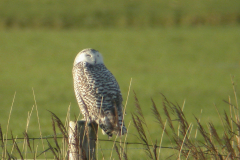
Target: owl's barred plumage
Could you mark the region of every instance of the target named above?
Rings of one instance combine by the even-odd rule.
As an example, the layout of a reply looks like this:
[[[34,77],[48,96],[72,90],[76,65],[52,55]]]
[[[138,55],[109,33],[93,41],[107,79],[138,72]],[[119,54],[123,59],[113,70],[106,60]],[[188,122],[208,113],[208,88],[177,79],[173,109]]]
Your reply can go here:
[[[122,135],[126,133],[127,131],[124,125],[123,119],[122,102],[123,101],[121,92],[118,84],[115,78],[109,70],[105,66],[101,54],[97,51],[93,49],[85,49],[78,53],[75,59],[73,69],[73,73],[74,89],[76,98],[81,111],[85,118],[87,122],[96,122],[105,133],[110,137],[114,134]]]

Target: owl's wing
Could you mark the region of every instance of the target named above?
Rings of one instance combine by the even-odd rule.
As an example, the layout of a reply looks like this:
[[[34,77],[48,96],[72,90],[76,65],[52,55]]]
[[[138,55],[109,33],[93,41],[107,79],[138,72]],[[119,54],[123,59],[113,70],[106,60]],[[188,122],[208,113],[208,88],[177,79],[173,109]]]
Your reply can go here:
[[[76,97],[81,111],[84,116],[86,120],[96,121],[104,131],[106,133],[110,136],[114,131],[118,132],[119,131],[118,127],[122,125],[122,97],[120,89],[118,84],[115,78],[112,74],[103,64],[99,65],[91,66],[84,66],[80,63],[73,67],[74,88]]]
[[[74,88],[76,97],[79,105],[83,114],[85,115],[87,111],[85,110],[87,109],[90,115],[90,116],[94,113],[91,113],[100,109],[100,108],[104,111],[113,108],[115,104],[119,112],[120,111],[122,106],[122,97],[120,89],[118,84],[115,78],[109,70],[103,65],[98,65],[97,64],[95,68],[80,63],[73,67],[73,72]]]
[[[75,95],[79,106],[81,111],[85,118],[89,117],[89,108],[88,108],[85,100],[84,99],[84,92],[85,94],[88,90],[86,85],[88,84],[87,82],[87,78],[85,74],[84,75],[84,70],[83,65],[84,64],[80,63],[74,66],[72,71],[73,75],[73,80]]]
[[[101,114],[98,120],[99,120],[99,125],[108,136],[111,137],[113,133],[118,134],[120,130],[121,132],[122,130],[121,135],[122,134],[126,133],[126,129],[123,123],[122,104],[122,97],[121,93],[120,88],[115,78],[109,70],[103,65],[98,65],[98,67],[94,68],[98,71],[96,72],[92,72],[89,77],[89,79],[92,83],[94,85],[92,86],[95,94],[96,92],[96,108],[100,108]]]

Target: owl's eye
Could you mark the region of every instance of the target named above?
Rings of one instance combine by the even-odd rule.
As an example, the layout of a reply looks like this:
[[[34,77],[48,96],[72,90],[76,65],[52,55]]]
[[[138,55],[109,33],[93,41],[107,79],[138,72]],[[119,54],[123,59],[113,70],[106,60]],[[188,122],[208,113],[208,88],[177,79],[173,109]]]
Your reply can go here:
[[[90,54],[86,54],[87,57],[91,57],[91,55]]]

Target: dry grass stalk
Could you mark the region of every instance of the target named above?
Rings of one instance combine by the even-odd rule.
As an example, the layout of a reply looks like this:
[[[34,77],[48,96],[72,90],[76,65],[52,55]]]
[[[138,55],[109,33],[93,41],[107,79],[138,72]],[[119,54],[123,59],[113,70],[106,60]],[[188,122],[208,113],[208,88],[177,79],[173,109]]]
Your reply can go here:
[[[13,135],[11,130],[11,135],[13,143],[14,148],[16,149],[20,156],[22,160],[24,159],[22,154],[16,142],[16,139],[13,138]]]
[[[217,143],[218,141],[218,144],[222,146],[222,143],[220,138],[213,124],[214,123],[209,122],[209,129],[212,136],[214,138]]]
[[[23,132],[24,137],[27,143],[27,145],[29,148],[32,153],[32,149],[29,141],[29,137],[27,133],[28,132]]]
[[[211,140],[209,135],[197,119],[196,117],[195,117],[197,121],[198,125],[198,128],[201,134],[204,139],[206,144],[205,146],[208,151],[213,154],[217,157],[218,153],[219,154],[217,149],[216,148],[214,144]]]
[[[40,118],[39,117],[37,104],[35,95],[34,90],[33,88],[32,88],[34,100],[36,109],[37,116],[39,128],[40,135],[42,144],[43,150],[45,150],[44,143],[42,137],[41,127],[40,122]],[[44,155],[46,159],[46,155],[44,151]]]
[[[226,112],[225,110],[224,113],[224,117],[225,123],[224,128],[227,128],[225,129],[232,132],[233,131],[232,124],[230,124],[230,121]]]
[[[237,111],[239,111],[238,108],[238,102],[236,90],[235,84],[233,80],[234,76],[231,76],[231,80],[234,94],[236,106]],[[236,114],[236,120],[239,121],[239,114]]]
[[[157,140],[156,140],[154,145],[153,146],[153,151],[154,159],[157,160],[158,156],[157,151]]]
[[[158,110],[154,101],[152,100],[154,99],[151,99],[152,103],[152,112],[154,116],[157,121],[158,124],[160,124],[160,126],[162,129],[162,131],[163,129],[168,136],[168,133],[165,127],[165,124],[164,124],[161,116]]]
[[[56,152],[55,151],[56,149],[52,147],[48,140],[47,141],[49,148],[53,154],[55,158],[55,159],[59,160],[59,157],[58,157]]]
[[[4,143],[2,130],[1,123],[0,125],[0,133],[1,143],[1,147],[4,148]]]
[[[68,154],[69,153],[68,150],[68,146],[64,138],[62,140],[61,138],[62,146],[62,153],[63,157],[69,157]],[[69,128],[70,116],[71,102],[70,105],[68,107],[67,114],[65,120],[65,125],[64,123],[65,128]]]
[[[123,110],[123,116],[122,120],[124,123],[124,120],[126,112],[127,105],[130,92],[132,80],[132,79],[131,77],[128,89],[128,91],[125,104]],[[121,146],[122,142],[121,144],[122,138],[121,136],[120,138],[120,142],[121,154],[122,152],[121,157],[121,158],[124,157],[124,159],[127,159],[127,155],[125,153],[125,149],[124,151],[125,145],[125,143],[127,138],[127,134],[126,132],[125,139],[123,145],[123,147]],[[123,122],[121,128],[122,131],[123,126]]]
[[[32,152],[32,150],[29,142],[29,138],[27,133],[30,121],[31,116],[34,108],[34,105],[33,105],[30,113],[28,112],[27,122],[26,127],[26,129],[23,133],[24,137],[24,141],[22,149],[22,153],[25,149],[25,157],[27,157],[27,149],[26,145],[29,147],[31,152]]]
[[[53,136],[55,137],[53,137],[57,150],[57,152],[61,154],[61,150],[58,143],[57,138],[56,132],[55,123],[53,116],[52,117],[52,126],[54,134]]]
[[[129,159],[127,157],[127,152],[126,154],[127,150],[125,152],[125,145],[126,147],[128,133],[127,133],[124,140],[123,144],[123,148],[121,145],[120,146],[122,150],[122,155],[121,158],[122,156],[125,160]],[[128,125],[127,130],[128,130],[131,123],[131,120]],[[120,140],[120,144],[122,143]]]
[[[134,92],[135,104],[137,114],[132,114],[132,118],[134,123],[134,126],[139,126],[137,127],[136,128],[139,134],[140,138],[144,143],[145,144],[147,145],[146,152],[147,153],[149,157],[153,157],[152,153],[148,145],[147,135],[146,135],[143,125],[143,123],[146,128],[149,136],[150,134],[150,133],[146,122],[139,102],[135,92],[133,91]],[[151,135],[149,138],[151,142],[151,145],[154,146],[153,142],[151,138]]]
[[[163,129],[161,138],[159,146],[158,157],[157,159],[159,159],[160,155],[161,148],[164,134],[165,132],[167,121],[167,119],[164,125],[164,128]]]
[[[187,134],[191,126],[190,124],[189,126],[186,133],[185,134],[185,135],[182,141],[182,144],[179,151],[179,156],[178,156],[180,160],[182,150],[184,146],[185,140],[188,139],[187,136]],[[184,155],[188,156],[190,151],[186,151],[188,152]]]
[[[124,160],[128,160],[127,154],[124,150],[124,148],[120,146],[121,151],[123,155],[122,158],[123,156]]]
[[[139,118],[144,125],[147,125],[143,114],[142,110],[140,106],[140,104],[137,97],[135,92],[133,90],[134,94],[135,102],[136,111],[137,115],[140,115],[137,117],[141,117]]]
[[[114,144],[114,147],[119,159],[120,160],[121,160],[121,156],[118,148],[116,144]]]
[[[169,103],[166,98],[167,97],[163,96],[163,109],[166,116],[167,116],[167,120],[169,125],[173,132],[174,134],[175,132],[175,131],[172,120],[168,111],[167,107],[168,105],[170,109],[172,109],[169,105]]]
[[[189,128],[189,126],[185,116],[180,107],[180,106],[173,105],[173,109],[175,110],[176,115],[177,115],[180,126],[180,129],[181,135],[186,135],[187,131]]]
[[[5,144],[5,151],[3,155],[4,158],[6,158],[7,153],[8,155],[7,150],[7,139],[9,127],[10,119],[13,106],[15,99],[16,93],[15,91],[12,103],[10,110],[8,119],[7,128],[6,134],[5,137],[6,135],[6,140],[4,144]]]
[[[52,115],[53,122],[54,120],[57,124],[57,125],[61,132],[66,142],[68,142],[68,134],[67,130],[60,119],[52,112],[48,110]]]
[[[230,153],[229,156],[230,159],[235,159],[236,157],[236,155],[232,145],[231,144],[231,139],[227,137],[229,136],[226,134],[225,133],[223,139],[225,143],[224,143],[228,153]]]
[[[124,117],[126,113],[126,108],[128,103],[128,99],[130,94],[131,85],[132,81],[132,77],[130,80],[130,82],[129,86],[126,100],[123,111],[123,119],[124,121]]]
[[[139,137],[138,137],[140,141],[142,141],[145,146],[146,146],[145,151],[149,158],[153,159],[153,156],[149,146],[147,137],[145,133],[145,131],[143,127],[142,121],[141,120],[136,114],[132,114],[132,119],[135,127],[138,133]]]
[[[117,140],[116,142],[117,137],[118,136],[116,136],[113,142],[113,144],[111,152],[110,159],[112,159],[114,147],[115,149],[115,151],[117,146],[116,145]],[[121,140],[121,139],[120,138],[120,140]],[[121,144],[121,143],[120,142],[120,144]],[[120,157],[121,159],[121,156]]]

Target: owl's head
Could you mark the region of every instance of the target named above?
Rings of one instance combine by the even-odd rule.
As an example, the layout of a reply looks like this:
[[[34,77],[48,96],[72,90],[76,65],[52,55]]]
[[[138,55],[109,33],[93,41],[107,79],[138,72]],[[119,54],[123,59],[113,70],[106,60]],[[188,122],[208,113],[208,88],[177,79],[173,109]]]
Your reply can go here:
[[[76,57],[74,61],[74,65],[75,65],[80,62],[85,62],[89,63],[93,65],[98,64],[103,64],[103,58],[101,54],[96,50],[95,49],[87,48],[89,49],[85,49],[79,52]]]

